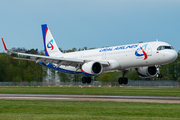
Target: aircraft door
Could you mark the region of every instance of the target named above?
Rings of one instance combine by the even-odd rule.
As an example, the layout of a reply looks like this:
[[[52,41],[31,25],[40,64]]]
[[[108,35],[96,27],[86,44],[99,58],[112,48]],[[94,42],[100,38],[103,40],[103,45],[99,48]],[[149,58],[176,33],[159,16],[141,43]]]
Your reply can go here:
[[[106,57],[106,52],[103,52],[102,55],[102,59],[106,59],[107,55]]]
[[[151,44],[148,44],[147,54],[148,56],[152,56],[152,50],[154,43],[149,43]]]

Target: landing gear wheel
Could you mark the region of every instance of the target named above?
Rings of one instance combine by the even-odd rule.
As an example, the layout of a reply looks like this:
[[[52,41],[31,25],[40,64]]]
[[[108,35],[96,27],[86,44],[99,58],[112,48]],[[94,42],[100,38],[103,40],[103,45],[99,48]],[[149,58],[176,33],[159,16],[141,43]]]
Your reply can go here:
[[[124,77],[120,77],[118,80],[118,83],[121,84],[125,84],[125,86],[128,82],[128,78]]]
[[[158,73],[157,76],[157,78],[162,78],[162,74],[160,73]]]
[[[87,78],[86,77],[82,77],[82,83],[86,83],[87,82]]]
[[[123,80],[121,76],[118,80],[119,85],[120,84],[123,84]]]
[[[87,83],[90,84],[91,82],[91,77],[87,77]]]
[[[128,78],[124,78],[124,84],[126,85],[128,82]]]
[[[90,84],[91,82],[91,77],[84,77],[86,76],[82,77],[82,83],[86,84],[84,83],[86,83]]]
[[[156,77],[158,78],[162,78],[162,74],[160,73],[160,69],[161,65],[156,65],[157,70],[157,74]]]

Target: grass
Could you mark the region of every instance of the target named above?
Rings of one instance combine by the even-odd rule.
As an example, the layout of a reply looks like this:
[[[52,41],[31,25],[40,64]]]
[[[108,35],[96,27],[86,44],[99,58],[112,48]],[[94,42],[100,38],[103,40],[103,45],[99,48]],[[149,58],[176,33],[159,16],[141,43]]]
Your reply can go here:
[[[89,101],[59,101],[33,100],[35,101],[29,100],[0,100],[0,120],[5,120],[9,119],[18,120],[22,120],[26,119],[33,120],[37,119],[40,120],[47,120],[51,119],[56,120],[85,120],[83,119],[89,120],[93,119],[102,120],[107,120],[111,119],[116,120],[123,119],[128,120],[132,119],[137,120],[145,120],[143,119],[152,120],[180,120],[180,104],[158,103],[137,103],[111,102]],[[180,87],[88,87],[84,88],[76,87],[0,87],[0,93],[8,93],[15,94],[19,93],[26,94],[74,94],[105,95],[139,95],[160,96],[180,96]]]
[[[22,94],[72,94],[85,95],[83,94],[90,95],[130,95],[147,96],[180,96],[180,88],[178,87],[88,87],[84,88],[76,87],[0,87],[0,93]]]
[[[131,103],[109,102],[104,102],[92,101],[94,102],[88,101],[83,102],[69,101],[39,101],[37,100],[33,101],[29,100],[25,101],[26,100],[0,100],[0,119],[2,120],[11,119],[15,120],[16,119],[37,119],[42,120],[55,119],[67,120],[65,119],[72,120],[85,120],[83,119],[89,120],[94,119],[103,120],[116,119],[114,120],[125,119],[133,119],[138,120],[145,119],[154,120],[159,119],[168,120],[179,119],[180,117],[180,104],[157,103]]]

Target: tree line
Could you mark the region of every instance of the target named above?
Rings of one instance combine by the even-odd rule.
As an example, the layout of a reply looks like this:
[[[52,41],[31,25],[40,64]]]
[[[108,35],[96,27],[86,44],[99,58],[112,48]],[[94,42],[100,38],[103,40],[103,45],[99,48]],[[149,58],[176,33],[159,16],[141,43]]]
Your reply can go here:
[[[14,57],[21,57],[23,56],[18,56],[14,54],[6,53],[0,53],[0,82],[29,82],[33,81],[42,82],[44,76],[47,76],[47,68],[33,61],[29,61],[14,59]],[[154,77],[150,79],[144,79],[140,78],[134,69],[130,69],[125,76],[129,78],[131,80],[176,80],[180,81],[180,59],[179,54],[180,56],[180,50],[178,53],[178,58],[172,63],[166,65],[162,65],[160,69],[160,73],[161,72],[163,76],[162,78],[158,78]],[[106,73],[102,73],[101,75],[93,77],[94,80],[105,82],[115,82],[119,79],[118,78],[122,76],[122,71],[117,71],[119,72]],[[83,75],[82,74],[78,75],[74,75],[59,72],[57,73],[61,81],[67,82],[71,81],[75,81],[80,82]],[[44,50],[38,51],[38,49],[33,49],[27,50],[24,48],[12,48],[11,51],[18,52],[34,54],[44,55]],[[84,50],[88,50],[89,49],[85,47],[81,49],[74,48],[67,50],[63,50],[59,48],[61,52],[65,53],[70,52],[72,52]],[[55,70],[50,69],[51,73],[55,75]],[[94,49],[95,48],[88,48],[90,49]]]

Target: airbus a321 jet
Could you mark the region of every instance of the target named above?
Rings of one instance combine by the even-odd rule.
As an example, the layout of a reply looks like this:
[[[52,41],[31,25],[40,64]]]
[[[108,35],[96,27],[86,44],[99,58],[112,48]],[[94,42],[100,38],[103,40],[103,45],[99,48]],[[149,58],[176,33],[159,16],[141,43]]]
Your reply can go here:
[[[45,53],[46,56],[14,52],[8,50],[2,37],[2,41],[6,51],[11,53],[16,54],[23,56],[29,56],[29,59],[22,59],[25,60],[30,60],[40,64],[44,66],[61,72],[73,74],[83,74],[82,83],[91,83],[91,76],[96,76],[101,74],[104,72],[123,71],[123,76],[118,79],[118,84],[128,84],[128,78],[124,77],[126,72],[125,71],[131,68],[136,68],[137,73],[140,77],[147,78],[156,76],[160,77],[162,76],[159,72],[158,66],[161,65],[170,63],[176,60],[177,56],[177,53],[171,45],[165,42],[156,41],[154,42],[140,43],[125,45],[116,46],[96,49],[90,50],[80,51],[68,53],[61,53],[49,29],[46,24],[41,25],[42,29],[43,38]]]

